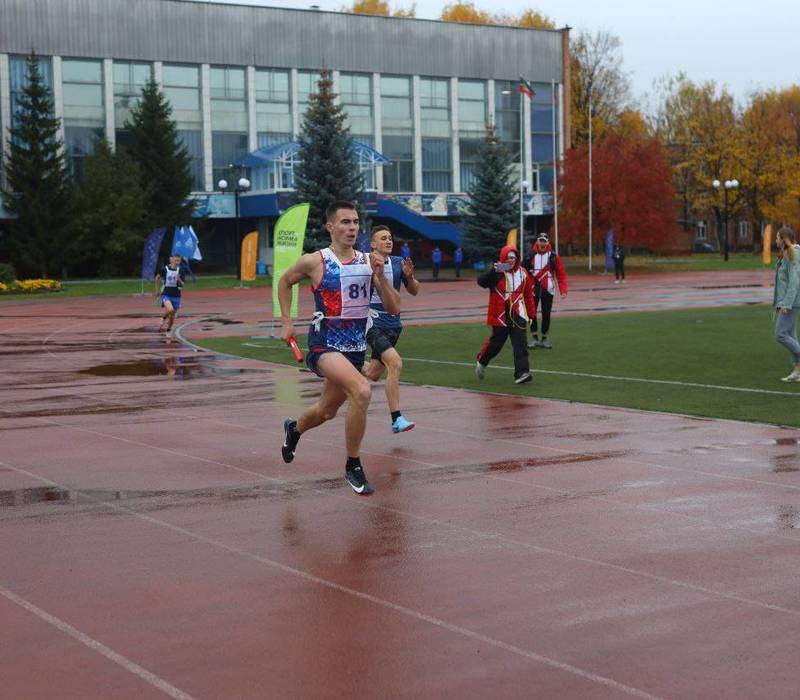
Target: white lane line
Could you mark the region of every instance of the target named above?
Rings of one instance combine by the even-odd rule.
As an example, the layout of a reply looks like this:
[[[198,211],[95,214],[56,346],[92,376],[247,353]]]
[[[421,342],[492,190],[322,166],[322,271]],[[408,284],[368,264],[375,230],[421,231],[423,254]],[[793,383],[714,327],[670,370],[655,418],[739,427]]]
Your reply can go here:
[[[0,594],[11,602],[36,616],[83,645],[98,653],[172,698],[179,700],[192,700],[192,696],[182,691],[161,678],[93,638],[89,636],[57,617],[38,607],[6,588],[0,585]]]
[[[571,674],[627,694],[633,697],[660,700],[658,696],[653,695],[634,687],[623,684],[612,679],[511,644],[407,607],[326,579],[316,575],[205,536],[157,518],[139,513],[117,503],[102,500],[74,489],[73,493],[96,503],[124,513],[143,521],[172,531],[230,553],[265,565],[269,567],[319,585],[366,601],[436,627]],[[3,466],[53,487],[63,489],[67,487],[30,471],[2,462]],[[124,660],[112,651],[66,624],[31,605],[35,614],[40,612],[65,626],[67,633],[74,632],[101,647],[100,652],[104,650]],[[9,591],[10,599],[28,609],[28,604]],[[190,698],[174,688],[180,695],[172,697]],[[134,667],[152,676],[132,662],[128,662]],[[0,587],[0,593],[6,594],[6,589]]]
[[[800,397],[800,391],[794,392],[750,388],[676,381],[617,376],[588,373],[535,369],[530,370],[537,373],[618,381],[622,381],[699,388],[712,389],[739,392]],[[475,367],[475,363],[469,363],[409,357],[404,355],[402,360],[436,364],[470,367]],[[513,370],[512,366],[490,365],[495,368]]]

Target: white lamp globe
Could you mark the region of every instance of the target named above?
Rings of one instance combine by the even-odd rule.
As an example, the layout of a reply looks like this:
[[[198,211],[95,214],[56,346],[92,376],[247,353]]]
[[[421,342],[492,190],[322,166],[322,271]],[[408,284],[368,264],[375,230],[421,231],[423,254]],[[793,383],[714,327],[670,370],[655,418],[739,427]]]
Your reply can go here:
[[[228,186],[228,182],[224,179],[220,179],[218,182],[218,188],[221,190],[226,190]]]
[[[711,184],[715,188],[719,188],[721,183],[720,182],[718,179],[714,179]]]
[[[245,190],[249,189],[251,184],[249,180],[247,178],[243,177],[238,180],[238,185],[240,189]]]

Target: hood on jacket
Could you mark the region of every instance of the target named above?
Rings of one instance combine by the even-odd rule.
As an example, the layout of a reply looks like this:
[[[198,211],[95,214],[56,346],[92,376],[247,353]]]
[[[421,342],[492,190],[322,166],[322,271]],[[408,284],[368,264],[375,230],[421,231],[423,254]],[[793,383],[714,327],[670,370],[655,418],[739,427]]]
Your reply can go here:
[[[509,253],[512,252],[516,255],[516,262],[512,270],[516,270],[521,263],[520,259],[520,255],[518,249],[514,246],[506,245],[501,249],[499,258],[502,263],[507,262]]]
[[[543,254],[549,251],[553,250],[552,244],[549,241],[543,251],[538,244],[537,240],[532,246],[531,250],[531,254]]]

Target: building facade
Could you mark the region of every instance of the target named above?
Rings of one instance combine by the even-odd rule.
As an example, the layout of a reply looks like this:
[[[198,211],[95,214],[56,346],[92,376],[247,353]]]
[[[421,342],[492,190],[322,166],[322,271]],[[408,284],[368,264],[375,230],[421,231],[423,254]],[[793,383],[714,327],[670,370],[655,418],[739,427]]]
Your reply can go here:
[[[568,143],[568,31],[535,30],[327,12],[170,0],[4,0],[0,36],[0,127],[5,145],[25,76],[25,57],[33,50],[39,57],[61,124],[70,170],[78,179],[98,137],[107,139],[114,146],[126,140],[125,121],[152,70],[171,106],[181,138],[192,157],[194,185],[199,197],[215,192],[218,179],[230,178],[232,165],[252,152],[295,141],[321,69],[328,68],[355,140],[381,154],[389,163],[364,168],[367,188],[428,218],[457,218],[457,203],[474,178],[477,151],[487,123],[495,124],[499,138],[508,146],[522,180],[528,183],[527,213],[544,226],[550,213],[554,165]],[[255,218],[271,216],[262,194],[291,189],[291,158],[270,172],[253,173],[250,209]],[[533,85],[536,95],[530,100],[517,90],[522,75]]]

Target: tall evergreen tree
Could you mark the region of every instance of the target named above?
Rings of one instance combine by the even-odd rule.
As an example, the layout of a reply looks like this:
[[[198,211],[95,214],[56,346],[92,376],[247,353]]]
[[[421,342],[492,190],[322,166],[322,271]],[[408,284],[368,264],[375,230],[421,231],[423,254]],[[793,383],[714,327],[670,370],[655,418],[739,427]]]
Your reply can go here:
[[[7,184],[4,192],[6,208],[15,218],[7,226],[9,255],[18,271],[24,274],[35,274],[43,277],[58,276],[70,261],[73,204],[70,183],[66,167],[63,143],[58,137],[60,120],[54,117],[53,102],[39,68],[38,57],[30,55],[27,64],[27,83],[20,98],[15,125],[10,129],[9,156],[6,166]]]
[[[320,73],[317,93],[311,95],[300,133],[299,163],[295,170],[296,201],[311,203],[304,248],[308,251],[315,250],[328,244],[329,237],[325,227],[325,210],[330,203],[336,200],[353,201],[358,205],[362,198],[364,182],[354,157],[351,134],[345,124],[346,115],[336,102],[330,75],[326,69]]]
[[[484,141],[479,149],[475,180],[468,191],[470,213],[464,216],[464,235],[463,246],[465,250],[474,260],[495,260],[500,249],[505,243],[508,231],[517,225],[519,203],[517,189],[513,177],[514,166],[508,149],[498,140],[493,125],[487,125]]]
[[[126,148],[134,162],[139,166],[142,188],[146,194],[149,226],[171,226],[188,223],[195,204],[187,199],[192,189],[191,157],[178,135],[176,125],[172,118],[172,108],[165,98],[152,74],[143,88],[140,102],[132,108],[129,120],[124,124],[130,135],[130,140]]]
[[[143,244],[148,231],[147,225],[146,194],[140,185],[141,175],[139,169],[124,149],[114,153],[106,140],[100,140],[97,145],[94,154],[87,158],[85,177],[76,186],[76,203],[78,213],[76,219],[76,253],[89,264],[94,272],[99,271],[103,275],[133,272],[139,264]]]

